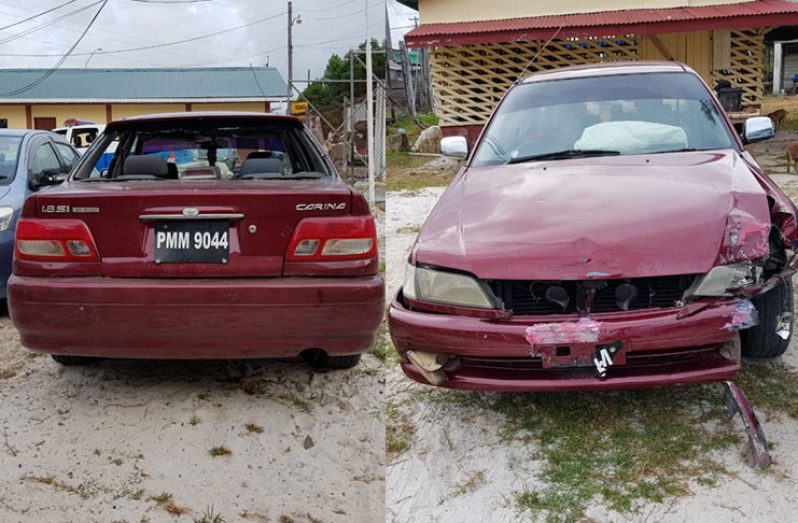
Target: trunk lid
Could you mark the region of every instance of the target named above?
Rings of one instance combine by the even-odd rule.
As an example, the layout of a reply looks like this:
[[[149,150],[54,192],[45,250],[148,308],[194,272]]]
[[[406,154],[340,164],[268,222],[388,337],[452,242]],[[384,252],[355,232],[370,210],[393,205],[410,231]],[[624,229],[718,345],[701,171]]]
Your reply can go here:
[[[102,260],[102,274],[107,277],[146,278],[169,277],[266,277],[281,276],[287,247],[297,224],[303,217],[344,216],[351,214],[351,190],[339,181],[331,178],[322,180],[281,181],[275,180],[234,180],[183,181],[175,180],[128,182],[73,182],[36,195],[36,214],[44,218],[79,218],[88,225]],[[190,221],[201,223],[207,215],[215,215],[213,221],[227,223],[229,256],[221,263],[155,262],[156,228]]]

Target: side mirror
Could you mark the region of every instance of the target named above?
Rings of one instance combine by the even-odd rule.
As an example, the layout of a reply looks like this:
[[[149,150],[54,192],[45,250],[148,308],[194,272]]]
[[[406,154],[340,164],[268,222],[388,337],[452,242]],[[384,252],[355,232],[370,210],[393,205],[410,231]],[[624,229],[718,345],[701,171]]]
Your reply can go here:
[[[463,159],[467,157],[468,153],[468,144],[466,138],[462,136],[451,136],[442,138],[440,146],[441,148],[441,153],[445,156],[453,157]]]
[[[38,174],[29,177],[29,185],[32,190],[37,190],[43,187],[58,185],[62,183],[67,179],[69,173],[63,173],[56,169],[49,170],[44,170]]]
[[[775,133],[772,120],[766,116],[762,116],[758,117],[753,117],[749,118],[744,122],[742,138],[745,144],[751,144],[767,140],[773,137]]]

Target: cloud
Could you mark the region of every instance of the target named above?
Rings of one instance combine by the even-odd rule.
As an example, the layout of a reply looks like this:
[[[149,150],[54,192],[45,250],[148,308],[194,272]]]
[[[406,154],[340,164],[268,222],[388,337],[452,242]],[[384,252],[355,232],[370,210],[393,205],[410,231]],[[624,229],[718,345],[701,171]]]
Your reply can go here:
[[[100,49],[90,58],[90,67],[158,67],[268,65],[278,68],[285,78],[287,68],[286,1],[220,0],[170,5],[119,0],[110,0],[92,28],[75,51],[84,55],[71,57],[61,67],[83,67],[93,50]],[[385,0],[352,0],[334,3],[328,0],[294,0],[294,12],[302,17],[302,23],[294,26],[294,76],[299,79],[306,78],[309,69],[313,78],[322,76],[328,57],[335,52],[342,54],[366,39],[365,2],[370,5],[368,35],[382,41],[385,34]],[[58,56],[41,57],[7,56],[17,54],[61,54],[72,45],[98,8],[91,7],[61,20],[56,20],[70,12],[87,7],[97,0],[79,0],[49,14],[0,32],[0,41],[14,39],[0,44],[0,68],[49,68],[57,62]],[[15,5],[5,2],[0,5],[0,25],[6,25],[51,8],[65,0],[28,0]],[[276,18],[248,27],[184,44],[126,53],[108,54],[109,51],[154,45],[209,34],[272,16]]]

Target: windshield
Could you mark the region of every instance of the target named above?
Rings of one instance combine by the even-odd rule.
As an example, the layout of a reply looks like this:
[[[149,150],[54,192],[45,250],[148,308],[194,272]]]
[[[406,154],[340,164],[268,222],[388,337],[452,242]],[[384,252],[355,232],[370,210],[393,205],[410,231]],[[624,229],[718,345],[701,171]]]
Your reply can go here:
[[[603,76],[527,83],[513,88],[502,103],[477,147],[472,166],[491,165],[539,159],[562,159],[574,157],[660,153],[674,151],[733,148],[735,143],[725,121],[704,85],[693,74],[678,72]]]
[[[331,176],[328,166],[305,132],[297,126],[280,124],[232,125],[228,122],[197,121],[168,122],[127,126],[108,130],[87,153],[75,175],[76,180],[103,181],[182,180],[245,180],[260,179],[264,180],[320,178]]]
[[[12,136],[0,136],[0,185],[4,185],[10,182],[13,178],[16,171],[22,137]]]

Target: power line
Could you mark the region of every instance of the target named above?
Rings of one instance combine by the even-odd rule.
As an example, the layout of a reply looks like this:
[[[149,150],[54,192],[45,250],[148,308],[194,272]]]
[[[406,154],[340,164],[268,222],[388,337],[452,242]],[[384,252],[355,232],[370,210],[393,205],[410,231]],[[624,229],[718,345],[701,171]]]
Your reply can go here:
[[[0,93],[0,96],[5,96],[12,97],[25,92],[37,86],[49,78],[62,65],[84,38],[93,25],[108,2],[108,0],[103,0],[101,5],[96,12],[86,27],[78,38],[74,43],[54,66],[37,79],[25,86],[9,92]]]
[[[2,31],[10,28],[24,23],[47,14],[54,11],[73,3],[78,0],[68,0],[68,1],[49,9],[38,13],[18,21],[2,27],[0,27],[0,31]]]
[[[26,30],[20,33],[15,34],[10,37],[0,41],[0,44],[3,44],[20,39],[32,33],[53,25],[59,21],[78,13],[89,9],[103,2],[103,0],[99,0],[93,3],[60,16],[50,21]],[[61,56],[60,54],[52,56]]]
[[[264,55],[270,53],[282,50],[286,48],[286,44],[278,47],[273,48],[246,55],[234,57],[230,58],[230,57],[220,60],[210,62],[206,62],[191,64],[182,67],[192,68],[190,67],[200,67],[222,63],[231,63],[241,59]]]
[[[154,0],[128,0],[128,1],[140,3],[165,4],[176,4],[199,3],[203,3],[215,1],[216,0]]]
[[[93,27],[91,37],[95,39],[109,40],[114,44],[138,45],[159,43],[151,39],[144,38],[139,34],[133,35],[117,30],[119,29],[109,30],[97,25]],[[201,49],[194,49],[191,53],[177,49],[166,48],[156,51],[178,57],[182,60],[197,60],[196,52],[201,52],[205,55],[207,60],[217,59],[219,55],[215,53],[211,54]],[[85,22],[79,23],[69,20],[65,20],[55,27],[63,30],[76,33],[76,37],[84,28]],[[71,42],[66,43],[62,41],[54,42],[38,38],[34,42],[58,47],[62,49],[59,53],[68,48]],[[120,23],[131,20],[115,13],[114,22]],[[0,14],[15,17],[22,16],[18,14],[0,11]],[[120,59],[136,61],[141,63],[145,62],[120,55]],[[14,9],[22,9],[27,10],[29,14],[35,12],[15,4]],[[5,0],[0,0],[0,4],[5,5],[10,3]],[[111,48],[115,46],[107,44],[102,47]],[[155,33],[161,32],[157,28],[153,28]],[[223,46],[214,46],[214,51],[218,48],[223,48]],[[151,35],[153,29],[146,33]],[[103,33],[112,36],[102,36]],[[61,56],[56,53],[51,56]]]
[[[342,15],[334,16],[317,17],[311,16],[305,16],[305,18],[312,20],[333,20],[337,19],[346,18],[365,12],[365,7],[356,11]],[[376,8],[383,4],[383,2],[378,2],[368,7],[370,8]]]
[[[309,44],[295,45],[295,47],[317,47],[326,44],[346,40],[350,40],[354,38],[363,38],[359,36],[355,36],[350,34],[344,37],[337,38],[320,42],[311,43]],[[367,28],[368,29],[375,27],[378,25],[384,24],[384,20],[378,20],[374,23],[370,24]]]
[[[318,9],[302,8],[300,9],[304,12],[308,12],[315,13],[325,12],[340,8],[347,5],[360,0],[350,0],[331,7]]]
[[[255,25],[285,15],[285,12],[250,22],[246,24],[209,33],[199,36],[186,39],[145,46],[115,50],[99,51],[93,54],[100,55],[108,55],[154,49],[196,41],[219,35]],[[0,56],[39,57],[50,57],[61,56],[60,54],[46,53],[35,54],[31,53],[0,53]],[[92,52],[82,52],[72,54],[72,56],[89,56]]]

